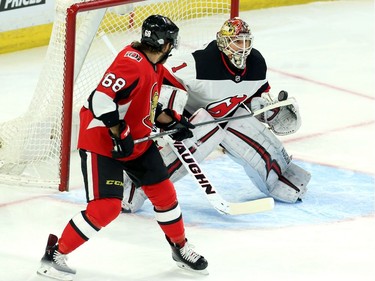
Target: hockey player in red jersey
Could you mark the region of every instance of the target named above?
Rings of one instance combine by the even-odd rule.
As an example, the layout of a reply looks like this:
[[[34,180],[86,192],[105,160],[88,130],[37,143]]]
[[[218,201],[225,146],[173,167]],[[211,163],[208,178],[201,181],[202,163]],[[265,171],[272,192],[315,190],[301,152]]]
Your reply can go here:
[[[216,39],[203,48],[188,54],[172,57],[165,66],[168,70],[164,82],[187,92],[187,100],[184,110],[184,115],[190,116],[203,108],[212,118],[218,118],[243,115],[279,101],[288,96],[279,97],[278,93],[272,93],[267,78],[267,66],[264,58],[260,52],[253,47],[253,35],[247,23],[239,18],[233,18],[224,22],[221,28],[217,33]],[[295,98],[293,104],[279,108],[256,117],[230,121],[217,129],[215,134],[200,139],[184,141],[186,146],[194,146],[197,161],[200,161],[219,145],[224,148],[225,152],[235,161],[242,165],[249,178],[256,187],[266,195],[282,202],[293,203],[300,201],[305,195],[310,177],[309,173],[295,164],[276,135],[286,135],[296,132],[301,124],[299,110]],[[128,188],[125,192],[123,207],[125,212],[134,212],[142,206],[143,202],[147,197],[141,191]],[[162,148],[161,153],[174,181],[179,179],[187,173],[182,166],[176,164],[176,156],[170,153],[164,154]],[[176,90],[166,104],[172,104],[177,97]],[[205,136],[200,131],[205,129],[201,127],[194,130],[194,136],[200,135]],[[210,139],[216,139],[209,144],[205,144]]]
[[[161,156],[153,140],[134,144],[134,140],[150,135],[153,125],[166,130],[177,128],[181,129],[171,137],[179,141],[193,136],[191,130],[194,126],[184,117],[169,109],[161,109],[158,99],[164,71],[164,64],[173,48],[177,47],[179,29],[169,18],[159,15],[152,15],[143,22],[141,41],[132,43],[120,52],[104,74],[98,86],[91,94],[80,112],[80,130],[78,143],[87,201],[87,208],[74,216],[67,224],[60,238],[50,233],[45,253],[41,261],[41,266],[37,272],[45,276],[63,280],[71,280],[76,271],[66,264],[66,255],[72,252],[86,242],[102,228],[106,226],[118,216],[121,210],[121,201],[123,197],[123,176],[124,170],[138,187],[142,187],[154,206],[156,219],[172,249],[172,257],[180,267],[204,273],[208,264],[205,258],[195,252],[189,245],[185,236],[184,225],[175,190]]]

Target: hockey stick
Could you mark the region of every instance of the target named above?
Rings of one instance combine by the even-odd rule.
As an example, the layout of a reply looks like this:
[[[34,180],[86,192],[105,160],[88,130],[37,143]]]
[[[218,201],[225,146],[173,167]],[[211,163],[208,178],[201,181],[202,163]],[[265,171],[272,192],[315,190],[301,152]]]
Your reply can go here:
[[[249,214],[272,210],[274,206],[274,200],[270,197],[252,200],[244,202],[236,203],[229,202],[225,200],[220,196],[215,189],[212,184],[205,175],[192,154],[182,141],[174,141],[170,138],[166,138],[172,149],[178,157],[186,169],[193,178],[200,188],[204,193],[210,203],[219,213],[232,215]]]
[[[231,117],[226,117],[199,123],[194,125],[198,127],[211,124],[218,124],[223,123],[234,120],[248,118],[256,116],[265,112],[276,108],[285,106],[293,104],[294,97],[288,99],[280,101],[264,107],[251,113],[243,115]],[[177,129],[171,129],[173,130],[165,131],[152,135],[139,139],[135,140],[134,143],[138,143],[162,137],[166,135],[174,134],[179,130]]]

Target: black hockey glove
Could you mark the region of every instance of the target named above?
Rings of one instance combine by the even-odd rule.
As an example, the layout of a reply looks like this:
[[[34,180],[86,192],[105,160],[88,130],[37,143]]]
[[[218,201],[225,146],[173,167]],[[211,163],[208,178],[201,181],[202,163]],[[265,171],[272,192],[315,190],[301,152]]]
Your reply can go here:
[[[134,147],[134,143],[133,139],[131,135],[129,126],[123,121],[121,121],[119,131],[119,137],[115,136],[109,129],[109,133],[112,139],[113,144],[112,157],[116,159],[130,156],[133,152]]]
[[[196,127],[192,124],[191,124],[185,116],[179,114],[175,111],[167,108],[162,111],[173,119],[171,122],[167,123],[161,123],[157,121],[156,120],[155,125],[159,128],[164,130],[165,131],[176,129],[178,129],[178,132],[171,134],[172,139],[177,141],[181,141],[187,138],[191,138],[193,136],[193,132],[189,129],[193,129]]]

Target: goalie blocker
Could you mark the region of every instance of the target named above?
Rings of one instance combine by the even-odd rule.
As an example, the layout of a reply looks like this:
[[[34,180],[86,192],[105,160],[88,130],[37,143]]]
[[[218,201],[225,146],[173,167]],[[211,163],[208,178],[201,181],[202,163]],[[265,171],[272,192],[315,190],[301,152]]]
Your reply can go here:
[[[279,201],[289,203],[294,203],[303,198],[307,190],[307,185],[311,177],[310,173],[293,163],[291,158],[286,151],[282,144],[272,132],[256,117],[229,121],[224,129],[215,124],[199,127],[193,130],[193,138],[184,140],[184,144],[189,148],[198,162],[202,161],[220,145],[221,145],[233,160],[243,166],[246,173],[254,185],[266,195],[270,196]],[[167,142],[160,140],[161,148],[160,152],[169,170],[173,182],[177,181],[188,173]],[[129,183],[125,187],[123,205],[123,212],[136,212],[147,198],[141,188],[137,189]],[[169,86],[163,87],[159,101],[165,105],[174,104],[176,112],[182,112],[184,103],[187,99],[186,92]],[[205,109],[199,109],[191,118],[191,123],[195,124],[214,119]],[[241,107],[235,113],[233,117],[248,114],[247,110]],[[300,126],[300,119],[296,121]]]

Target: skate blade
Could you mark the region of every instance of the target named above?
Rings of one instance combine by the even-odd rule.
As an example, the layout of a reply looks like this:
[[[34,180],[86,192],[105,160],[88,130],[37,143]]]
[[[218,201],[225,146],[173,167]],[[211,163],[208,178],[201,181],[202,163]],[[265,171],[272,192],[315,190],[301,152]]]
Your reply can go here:
[[[176,263],[178,267],[191,272],[197,273],[203,275],[209,275],[209,273],[207,269],[200,270],[196,270],[190,267],[185,264],[180,262],[176,262]]]
[[[59,280],[68,281],[72,281],[73,279],[73,275],[68,273],[62,272],[57,270],[51,266],[42,265],[37,271],[37,274],[54,279]]]

